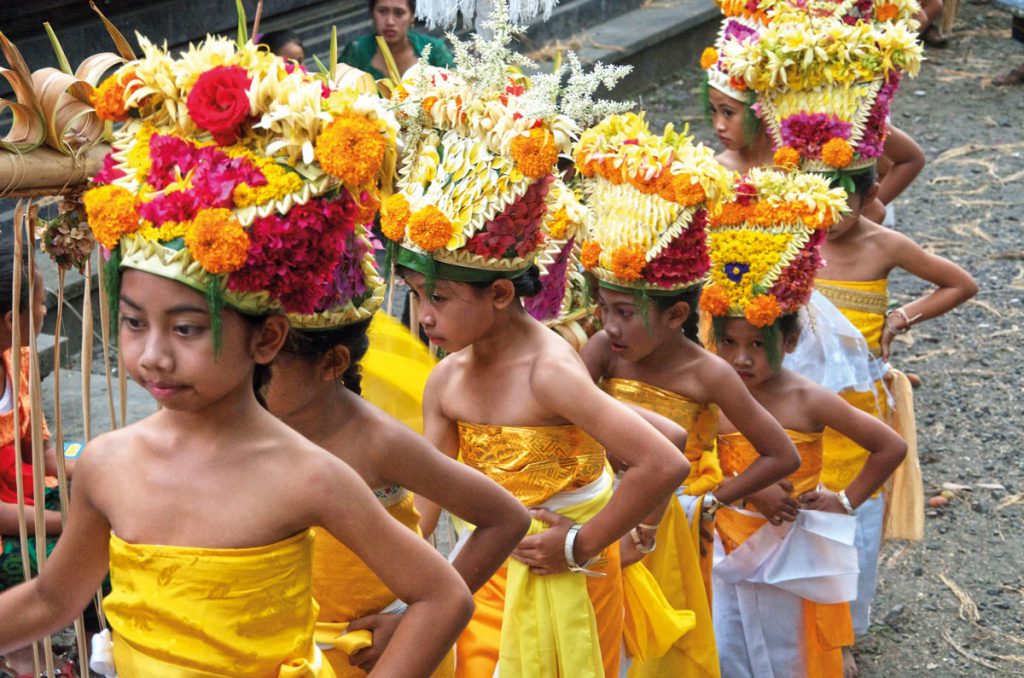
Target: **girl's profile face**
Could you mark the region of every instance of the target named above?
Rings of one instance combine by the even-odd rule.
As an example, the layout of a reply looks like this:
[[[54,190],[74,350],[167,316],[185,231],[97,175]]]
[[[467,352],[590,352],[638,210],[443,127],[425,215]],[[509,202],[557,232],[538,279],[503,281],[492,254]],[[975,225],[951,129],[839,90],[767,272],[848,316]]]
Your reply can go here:
[[[488,331],[495,310],[486,289],[480,289],[467,284],[437,279],[431,294],[426,291],[426,276],[414,272],[406,274],[405,279],[417,301],[417,320],[431,343],[450,353],[460,350],[473,343]]]
[[[652,301],[648,307],[648,321],[645,325],[638,303],[637,297],[631,293],[600,288],[597,295],[597,301],[603,327],[610,341],[611,350],[626,361],[633,362],[646,357],[660,345],[673,330],[665,324],[668,314],[664,312]]]
[[[840,238],[854,226],[861,216],[864,204],[864,200],[862,195],[858,193],[852,193],[847,195],[847,205],[849,211],[841,215],[838,221],[829,228],[827,236],[827,240],[835,240]]]
[[[738,151],[747,145],[744,127],[744,117],[746,113],[746,107],[744,103],[730,97],[711,86],[708,92],[713,127],[720,142],[725,149],[732,151]]]
[[[215,357],[209,310],[204,296],[183,284],[150,273],[125,269],[122,280],[119,310],[119,344],[129,375],[152,395],[163,407],[173,410],[197,411],[237,394],[252,396],[252,374],[254,368],[253,327],[235,311],[223,310],[220,352]]]
[[[730,318],[726,320],[723,334],[716,339],[718,355],[729,363],[749,388],[762,384],[777,374],[780,368],[772,366],[765,349],[766,333],[762,328],[755,327],[743,318]],[[777,334],[768,336],[776,341],[780,340]],[[778,355],[782,353],[781,346]]]

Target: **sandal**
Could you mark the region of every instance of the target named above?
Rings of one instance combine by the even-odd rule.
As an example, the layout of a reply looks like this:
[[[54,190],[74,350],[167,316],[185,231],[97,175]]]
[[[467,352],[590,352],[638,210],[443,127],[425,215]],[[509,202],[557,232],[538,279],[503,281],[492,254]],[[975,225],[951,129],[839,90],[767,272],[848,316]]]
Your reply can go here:
[[[949,37],[942,34],[938,26],[933,23],[921,34],[922,41],[928,46],[941,49],[947,47],[949,43]]]

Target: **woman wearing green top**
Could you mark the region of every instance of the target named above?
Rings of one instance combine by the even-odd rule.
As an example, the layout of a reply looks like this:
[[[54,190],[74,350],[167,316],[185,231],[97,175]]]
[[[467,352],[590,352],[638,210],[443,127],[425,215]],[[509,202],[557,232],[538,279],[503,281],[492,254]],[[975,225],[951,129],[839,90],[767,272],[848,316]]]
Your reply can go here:
[[[377,47],[375,36],[383,37],[393,56],[400,73],[404,72],[417,62],[427,45],[431,45],[429,63],[434,66],[453,67],[454,61],[443,40],[409,30],[415,18],[415,0],[369,0],[375,35],[364,36],[347,43],[340,56],[340,61],[370,74],[376,79],[386,78],[387,68],[385,62]]]

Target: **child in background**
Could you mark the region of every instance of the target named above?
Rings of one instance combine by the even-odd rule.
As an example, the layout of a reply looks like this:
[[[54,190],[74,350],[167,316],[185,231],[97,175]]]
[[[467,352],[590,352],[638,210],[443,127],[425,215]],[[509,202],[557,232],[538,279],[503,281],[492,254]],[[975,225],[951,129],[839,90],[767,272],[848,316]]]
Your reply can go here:
[[[889,123],[883,154],[876,163],[876,168],[879,174],[879,189],[875,200],[864,208],[865,217],[874,222],[879,223],[891,228],[895,227],[895,215],[892,202],[906,190],[924,168],[926,160],[923,150],[909,135]]]
[[[697,624],[660,657],[634,658],[629,676],[698,676],[719,674],[710,613],[710,557],[700,560],[701,545],[692,536],[700,525],[701,503],[730,502],[780,480],[798,465],[795,449],[776,422],[750,396],[730,367],[702,348],[696,336],[699,289],[709,265],[705,240],[706,213],[730,194],[733,175],[715,162],[711,151],[668,127],[660,137],[651,133],[641,115],[627,114],[609,118],[583,134],[575,152],[591,217],[582,249],[584,267],[598,279],[597,299],[604,328],[580,352],[593,379],[610,395],[668,417],[690,432],[685,453],[692,468],[663,519],[649,518],[635,529],[646,552],[656,541],[654,552],[641,556],[630,540],[623,539],[624,566],[641,558],[674,608],[693,610]],[[765,456],[727,487],[719,498],[722,475],[714,445],[719,406],[745,429]]]
[[[259,38],[258,43],[266,46],[271,53],[301,65],[305,59],[305,51],[300,36],[294,31],[287,29],[266,32]]]
[[[755,400],[775,417],[796,445],[801,458],[800,468],[783,482],[750,495],[746,505],[756,510],[727,506],[716,512],[716,526],[723,552],[715,562],[713,613],[723,676],[837,676],[842,670],[842,647],[852,639],[846,602],[856,595],[856,560],[853,519],[830,519],[817,512],[852,513],[883,483],[904,457],[906,446],[887,425],[850,407],[830,391],[780,367],[783,353],[794,348],[800,332],[795,314],[810,296],[815,270],[822,264],[818,249],[842,205],[842,190],[830,189],[824,177],[754,169],[737,186],[737,201],[709,219],[708,236],[712,267],[701,305],[712,317],[716,349],[743,380]],[[873,452],[860,473],[835,493],[819,488],[822,460],[822,431],[827,425],[842,431]],[[731,479],[758,458],[752,445],[725,416],[719,425],[719,454],[727,488]],[[814,550],[815,558],[804,563],[785,559],[787,553],[802,552],[794,541]],[[794,526],[774,529],[788,521]]]
[[[358,225],[370,222],[397,128],[377,100],[338,90],[323,98],[324,83],[250,43],[212,37],[188,54],[201,70],[168,89],[164,72],[191,69],[142,39],[143,58],[125,65],[102,85],[112,96],[98,99],[100,117],[127,121],[116,133],[113,154],[83,199],[93,234],[112,254],[103,269],[112,294],[119,295],[119,343],[127,371],[163,406],[154,416],[91,440],[77,467],[69,523],[41,576],[0,596],[0,648],[18,647],[63,624],[82,609],[110,567],[112,588],[104,607],[114,637],[102,673],[126,677],[181,674],[334,676],[312,639],[317,609],[311,593],[312,526],[321,526],[357,554],[409,607],[376,669],[381,675],[418,676],[439,663],[472,612],[472,598],[456,572],[424,541],[392,519],[354,471],[274,418],[258,401],[271,362],[288,336],[289,320],[310,327],[360,301],[339,275],[343,249]],[[289,126],[286,141],[274,120],[264,119],[283,100],[314,113],[316,128]],[[310,184],[293,169],[306,143],[314,147],[319,178]],[[360,173],[354,173],[349,135],[359,133]],[[250,102],[250,86],[262,96]]]

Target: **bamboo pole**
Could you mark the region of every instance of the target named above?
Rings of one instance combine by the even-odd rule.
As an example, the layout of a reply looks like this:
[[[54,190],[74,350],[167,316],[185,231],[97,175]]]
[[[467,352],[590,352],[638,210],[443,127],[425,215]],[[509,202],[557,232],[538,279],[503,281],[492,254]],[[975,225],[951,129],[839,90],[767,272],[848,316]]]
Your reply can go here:
[[[111,423],[111,431],[119,427],[115,405],[110,354],[110,314],[109,301],[101,265],[101,273],[99,277],[99,297],[101,328],[101,339],[107,391],[107,397]]]

